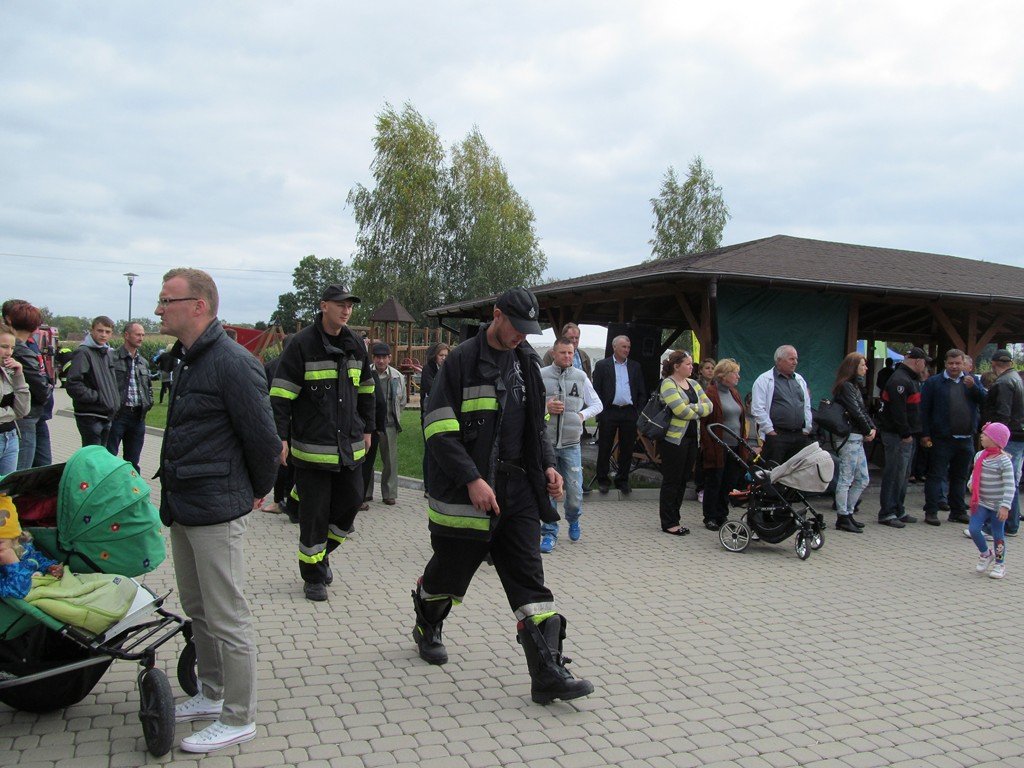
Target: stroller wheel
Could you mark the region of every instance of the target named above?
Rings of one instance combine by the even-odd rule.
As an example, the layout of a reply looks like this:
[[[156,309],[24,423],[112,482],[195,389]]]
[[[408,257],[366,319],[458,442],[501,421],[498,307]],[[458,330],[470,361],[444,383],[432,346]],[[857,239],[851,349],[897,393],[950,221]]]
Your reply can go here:
[[[751,534],[750,530],[745,523],[738,521],[730,521],[724,523],[719,530],[719,536],[722,546],[727,550],[733,552],[743,552],[748,546],[751,539]]]
[[[151,668],[142,671],[139,676],[140,709],[139,715],[148,751],[157,758],[170,752],[174,735],[175,725],[173,696],[167,676],[159,669]]]
[[[823,533],[819,530],[814,530],[810,537],[810,548],[816,551],[821,549],[825,543]]]
[[[810,547],[807,535],[801,531],[796,534],[796,543],[795,547],[796,553],[801,560],[807,560],[811,553],[811,547]]]
[[[182,690],[190,696],[196,695],[199,691],[196,661],[196,647],[190,638],[184,646],[178,660],[177,667],[177,680]]]

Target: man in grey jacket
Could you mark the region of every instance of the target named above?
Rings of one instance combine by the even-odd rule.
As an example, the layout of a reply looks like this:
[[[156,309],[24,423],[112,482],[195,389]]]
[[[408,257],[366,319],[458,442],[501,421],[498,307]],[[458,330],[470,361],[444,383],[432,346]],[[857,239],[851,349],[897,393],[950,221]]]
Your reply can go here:
[[[202,754],[255,738],[256,731],[256,644],[251,612],[243,591],[246,577],[244,542],[247,515],[274,485],[281,447],[273,419],[264,370],[255,357],[227,337],[217,317],[218,292],[210,275],[195,269],[173,269],[165,275],[156,311],[161,320],[161,332],[179,339],[171,353],[180,359],[172,391],[160,460],[160,518],[169,526],[175,573],[182,607],[192,620],[200,688],[199,694],[175,706],[175,721],[214,720],[213,724],[182,739],[182,750]]]
[[[381,484],[382,501],[386,505],[395,505],[398,488],[398,434],[401,430],[401,415],[407,401],[406,384],[405,377],[398,370],[391,366],[391,351],[389,345],[383,342],[375,342],[372,346],[373,365],[382,387],[385,404],[386,419],[384,423],[377,423],[377,440],[382,461]],[[372,463],[365,496],[372,499],[373,482]]]
[[[572,364],[575,346],[571,338],[561,337],[555,343],[551,352],[553,364],[540,369],[546,392],[547,433],[556,453],[556,469],[563,477],[565,518],[569,526],[569,539],[575,542],[581,538],[580,518],[582,511],[582,493],[583,479],[581,455],[581,440],[585,422],[601,413],[603,405],[585,372]],[[542,522],[541,553],[550,553],[556,544],[559,527],[558,522]]]
[[[90,331],[72,357],[66,383],[66,389],[73,402],[76,423],[82,439],[82,445],[106,445],[113,417],[121,404],[114,372],[112,351],[109,341],[113,333],[113,321],[107,316],[98,316],[92,322]]]

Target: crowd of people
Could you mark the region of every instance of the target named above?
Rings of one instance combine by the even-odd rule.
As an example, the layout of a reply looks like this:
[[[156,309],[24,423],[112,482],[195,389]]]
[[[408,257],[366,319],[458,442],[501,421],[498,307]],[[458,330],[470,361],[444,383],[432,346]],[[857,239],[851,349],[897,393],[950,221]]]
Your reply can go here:
[[[200,692],[175,706],[176,721],[214,721],[181,741],[184,751],[205,753],[255,737],[256,633],[245,593],[245,524],[250,511],[284,512],[299,525],[296,570],[307,600],[323,602],[334,579],[330,558],[352,533],[354,518],[374,499],[374,456],[382,456],[381,502],[393,506],[398,493],[397,447],[407,392],[406,377],[391,365],[391,347],[365,339],[348,326],[358,297],[342,284],[325,288],[313,324],[286,339],[280,356],[263,367],[217,321],[218,291],[211,277],[198,269],[175,269],[165,274],[156,309],[162,332],[178,339],[154,367],[166,374],[171,397],[160,455],[160,518],[168,528],[182,607],[192,621]],[[572,543],[581,540],[584,491],[582,446],[590,419],[598,422],[596,481],[599,492],[629,494],[638,417],[650,394],[627,334],[612,339],[612,355],[594,363],[580,346],[580,327],[567,323],[542,361],[525,339],[540,332],[538,299],[526,289],[511,289],[496,299],[491,321],[454,349],[439,343],[429,349],[421,380],[423,475],[432,555],[412,589],[412,638],[421,659],[437,666],[450,660],[441,629],[484,561],[493,565],[505,591],[531,679],[531,698],[539,704],[588,696],[594,685],[569,673],[562,651],[568,624],[545,581],[542,555],[555,551],[563,517]],[[964,352],[948,350],[943,370],[928,376],[929,356],[917,346],[879,376],[880,404],[871,408],[865,356],[852,352],[839,363],[830,397],[842,410],[848,433],[828,440],[836,455],[835,530],[858,535],[866,525],[855,517],[869,480],[866,448],[878,440],[886,451],[877,523],[896,530],[918,521],[904,507],[916,453],[926,476],[924,522],[938,527],[942,509],[979,548],[978,572],[1005,576],[1006,537],[1016,536],[1021,521],[1017,491],[1024,454],[1024,389],[1007,350],[996,351],[988,383],[974,374]],[[793,345],[777,348],[773,367],[757,375],[746,403],[738,391],[742,365],[732,358],[695,360],[683,349],[664,357],[656,397],[665,413],[664,432],[645,448],[660,468],[659,526],[677,538],[689,533],[680,514],[690,480],[698,485],[703,525],[715,532],[728,520],[730,494],[743,486],[748,463],[781,464],[819,439],[809,390]],[[82,445],[104,445],[139,469],[147,412],[153,405],[152,370],[140,350],[146,331],[136,322],[122,328],[123,343],[113,349],[114,322],[101,315],[64,367]],[[0,337],[0,474],[50,462],[48,419],[53,409],[53,382],[30,338],[41,322],[40,311],[23,300],[4,303]]]

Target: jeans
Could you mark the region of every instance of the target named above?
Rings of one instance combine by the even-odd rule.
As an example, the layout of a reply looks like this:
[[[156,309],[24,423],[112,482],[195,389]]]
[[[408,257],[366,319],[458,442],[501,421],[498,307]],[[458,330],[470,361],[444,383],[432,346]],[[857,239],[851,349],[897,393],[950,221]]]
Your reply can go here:
[[[17,429],[13,429],[5,432],[0,433],[0,477],[15,471],[18,467],[19,451],[19,438]]]
[[[129,408],[125,407],[120,410],[112,423],[106,442],[106,448],[116,457],[123,441],[123,458],[130,463],[141,474],[139,464],[145,436],[145,416],[141,408]]]
[[[993,548],[998,562],[1003,562],[1005,554],[1005,535],[1004,531],[1005,521],[998,520],[996,511],[980,505],[970,517],[969,529],[971,537],[981,554],[987,553],[989,549],[983,530],[990,527],[993,540]]]
[[[49,417],[44,415],[38,419],[36,424],[35,439],[35,449],[32,467],[37,467],[48,466],[52,464],[52,457],[51,440],[48,425],[48,421]]]
[[[971,471],[974,452],[973,438],[935,437],[931,446],[925,486],[925,497],[924,512],[929,516],[937,514],[939,504],[943,497],[943,483],[948,479],[948,492],[946,496],[950,509],[950,515],[967,515],[967,509],[965,501],[966,484]]]
[[[1022,463],[1024,463],[1024,441],[1011,441],[1005,446],[1005,451],[1010,455],[1014,470],[1015,489],[1019,487],[1022,471]],[[1008,518],[1005,522],[1005,529],[1007,534],[1014,534],[1018,532],[1020,521],[1019,493],[1016,489]]]
[[[97,445],[106,446],[111,426],[111,422],[107,419],[93,416],[82,416],[76,415],[75,419],[82,441],[82,446]]]
[[[881,437],[885,453],[885,460],[880,493],[880,508],[878,516],[879,521],[902,517],[907,514],[904,505],[907,489],[910,468],[914,452],[914,440],[903,442],[898,433],[882,432]]]
[[[32,468],[36,450],[36,436],[37,424],[40,418],[25,418],[17,421],[18,429],[21,433],[17,463],[17,470]]]
[[[867,459],[863,447],[863,436],[858,434],[852,434],[839,451],[838,474],[835,496],[837,514],[841,516],[852,514],[861,495],[869,482]]]
[[[582,490],[583,478],[581,455],[581,445],[577,444],[555,449],[556,461],[556,469],[563,478],[564,496],[564,517],[569,524],[575,522],[581,517]],[[557,522],[544,522],[541,527],[542,533],[557,538],[559,527]],[[551,502],[552,508],[557,509],[557,503],[552,498]]]

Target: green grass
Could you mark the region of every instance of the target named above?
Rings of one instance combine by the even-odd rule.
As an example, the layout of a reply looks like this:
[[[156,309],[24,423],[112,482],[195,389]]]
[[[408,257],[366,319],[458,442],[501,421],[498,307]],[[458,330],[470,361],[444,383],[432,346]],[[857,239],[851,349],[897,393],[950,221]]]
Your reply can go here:
[[[401,421],[403,430],[399,435],[398,443],[399,449],[399,474],[408,477],[422,479],[422,458],[424,450],[419,410],[407,410],[403,412]],[[162,429],[166,426],[167,410],[167,400],[162,404],[156,403],[147,415],[146,422],[148,426]],[[375,468],[382,469],[381,460],[378,455]]]

